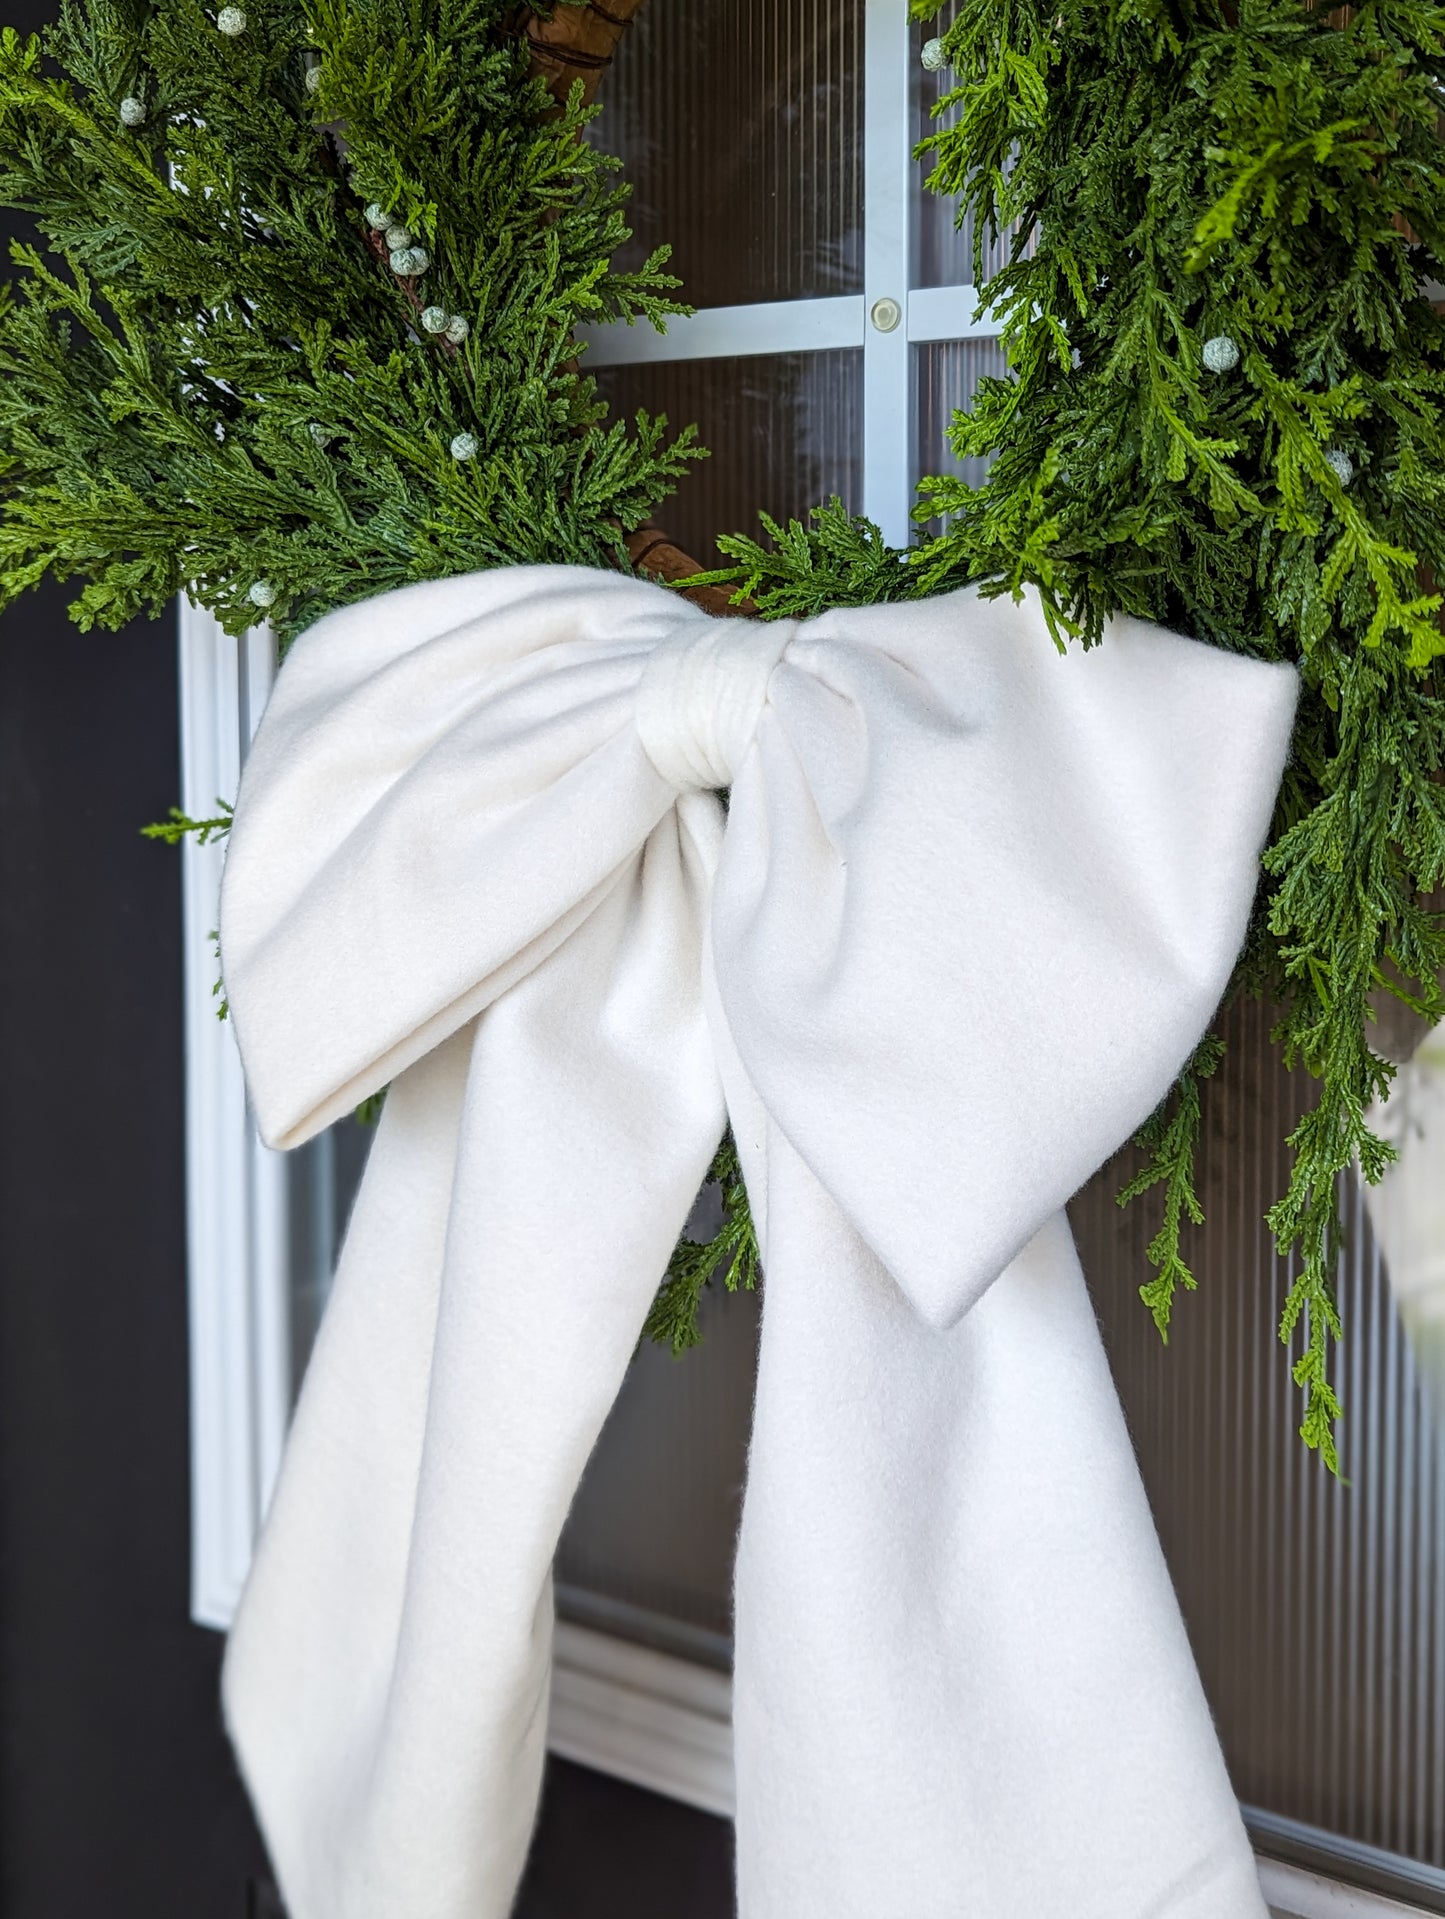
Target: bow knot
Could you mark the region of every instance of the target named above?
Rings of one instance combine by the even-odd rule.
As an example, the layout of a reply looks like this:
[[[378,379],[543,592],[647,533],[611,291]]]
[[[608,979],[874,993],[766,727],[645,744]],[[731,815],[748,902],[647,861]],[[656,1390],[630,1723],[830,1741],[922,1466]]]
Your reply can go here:
[[[661,776],[681,791],[729,788],[754,738],[772,676],[796,630],[794,621],[771,624],[710,622],[701,631],[687,627],[659,643],[647,662],[636,692],[635,721],[645,752]]]

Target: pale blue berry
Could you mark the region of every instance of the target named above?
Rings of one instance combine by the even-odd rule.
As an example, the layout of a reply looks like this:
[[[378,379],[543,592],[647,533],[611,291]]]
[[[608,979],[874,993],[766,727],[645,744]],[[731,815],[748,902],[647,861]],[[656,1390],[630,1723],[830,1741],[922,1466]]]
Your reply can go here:
[[[479,443],[475,436],[468,432],[460,432],[451,439],[450,446],[451,457],[460,462],[468,461],[475,458],[479,450]]]
[[[1349,488],[1355,476],[1355,467],[1352,459],[1346,451],[1340,448],[1331,448],[1325,455],[1326,462],[1334,473],[1342,488]]]
[[[447,329],[449,318],[444,307],[432,305],[425,308],[420,315],[420,321],[424,330],[432,334],[443,334]]]
[[[143,125],[146,119],[146,110],[143,101],[135,96],[127,96],[120,101],[118,115],[122,124],[128,128],[137,128]]]
[[[470,330],[469,323],[464,316],[455,315],[448,320],[445,330],[445,336],[452,344],[460,346],[467,339]]]
[[[235,38],[244,34],[247,26],[247,17],[243,9],[238,6],[229,5],[222,8],[217,16],[216,23],[217,28],[224,36]]]
[[[1240,349],[1232,337],[1222,334],[1206,340],[1202,350],[1203,366],[1212,374],[1221,375],[1232,371],[1240,364]]]
[[[921,64],[927,71],[934,72],[943,69],[948,63],[942,39],[934,37],[923,43],[920,55]]]
[[[274,605],[277,598],[277,590],[268,580],[262,579],[252,583],[248,591],[248,599],[259,608],[266,609]]]

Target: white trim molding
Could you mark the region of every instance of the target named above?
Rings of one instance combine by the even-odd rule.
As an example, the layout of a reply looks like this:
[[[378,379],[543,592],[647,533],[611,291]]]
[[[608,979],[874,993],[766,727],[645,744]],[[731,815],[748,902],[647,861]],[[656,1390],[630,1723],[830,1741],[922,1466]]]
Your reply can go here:
[[[562,1620],[556,1626],[548,1746],[555,1754],[711,1813],[731,1818],[734,1811],[734,1795],[730,1676],[719,1671]]]
[[[727,1674],[565,1621],[556,1630],[548,1745],[559,1756],[716,1815],[732,1818],[735,1806],[731,1720],[731,1680]],[[1275,1919],[1430,1919],[1427,1910],[1266,1857],[1259,1857],[1260,1884]]]
[[[1259,1863],[1260,1884],[1275,1919],[1431,1919],[1425,1908],[1401,1903],[1384,1895],[1355,1888],[1292,1865],[1262,1856]]]
[[[217,1018],[217,961],[213,941],[225,844],[187,839],[182,850],[192,1544],[191,1613],[196,1622],[223,1630],[230,1624],[277,1470],[289,1412],[291,1371],[288,1335],[286,1179],[281,1159],[261,1145],[249,1117],[240,1064],[229,1027]],[[242,759],[275,672],[271,635],[262,628],[237,641],[208,614],[184,602],[179,614],[182,808],[194,818],[213,816],[218,801],[234,801]]]

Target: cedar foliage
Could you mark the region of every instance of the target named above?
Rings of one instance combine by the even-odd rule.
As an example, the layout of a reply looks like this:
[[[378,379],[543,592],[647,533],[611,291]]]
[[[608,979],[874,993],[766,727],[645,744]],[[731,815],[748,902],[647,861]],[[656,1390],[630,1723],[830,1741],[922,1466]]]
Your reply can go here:
[[[608,425],[593,383],[575,364],[574,327],[607,319],[662,321],[676,308],[661,251],[632,274],[609,265],[626,236],[616,163],[578,137],[589,115],[578,87],[560,109],[529,70],[528,49],[504,0],[245,0],[243,32],[229,37],[200,0],[64,0],[58,25],[39,38],[0,34],[0,203],[30,215],[42,244],[16,247],[0,325],[0,605],[48,574],[83,582],[71,611],[82,627],[117,627],[186,591],[236,633],[266,612],[285,639],[332,607],[414,581],[505,562],[625,563],[621,539],[670,488],[694,448],[653,420]],[[363,210],[377,202],[431,257],[421,277],[395,273]],[[427,332],[419,317],[430,306],[468,322],[461,344]],[[475,458],[452,457],[458,433],[477,441]]]
[[[982,583],[990,593],[1037,588],[1060,643],[1092,644],[1117,608],[1303,671],[1302,713],[1237,990],[1268,991],[1284,1008],[1276,1039],[1319,1080],[1319,1099],[1295,1132],[1293,1178],[1269,1217],[1296,1274],[1282,1326],[1305,1397],[1303,1436],[1334,1466],[1338,1402],[1328,1372],[1341,1178],[1355,1159],[1376,1178],[1387,1154],[1364,1117],[1392,1070],[1369,1046],[1372,997],[1387,991],[1440,1018],[1445,929],[1428,896],[1445,881],[1444,713],[1437,576],[1445,577],[1445,325],[1421,290],[1441,272],[1445,174],[1439,132],[1445,9],[1429,0],[1370,0],[1347,18],[1273,0],[967,0],[943,37],[957,83],[928,147],[934,188],[957,195],[977,237],[1015,231],[1010,260],[983,291],[1002,323],[1010,377],[986,383],[952,433],[956,453],[993,459],[986,485],[925,481],[918,542],[903,556],[835,502],[799,525],[721,541],[734,564],[715,575],[771,618]],[[0,34],[0,202],[31,216],[42,244],[13,249],[14,279],[0,306],[0,605],[48,573],[81,582],[75,618],[114,628],[185,590],[239,632],[264,604],[284,639],[331,607],[412,581],[517,560],[627,565],[625,543],[698,450],[651,419],[611,426],[571,342],[579,322],[664,319],[674,307],[661,253],[631,275],[611,269],[626,228],[613,163],[582,140],[582,90],[558,107],[531,72],[514,7],[497,0],[253,0],[234,38],[198,0],[65,0],[58,27],[38,40]],[[1193,1285],[1181,1237],[1199,1211],[1192,1181],[1201,1083],[1220,1055],[1209,1037],[1143,1135],[1148,1161],[1129,1191],[1163,1188],[1147,1303],[1164,1332],[1176,1289]],[[758,1261],[745,1195],[726,1141],[718,1162],[725,1223],[712,1245],[680,1244],[649,1330],[685,1348],[709,1277],[752,1285]],[[364,214],[372,201],[409,229],[431,258],[423,276],[395,272]],[[1227,373],[1205,369],[1203,342],[1226,335],[1239,352]],[[426,329],[427,306],[468,321],[460,345]],[[160,836],[225,830],[216,820],[167,822]]]
[[[1339,1401],[1329,1370],[1342,1181],[1353,1163],[1377,1180],[1389,1156],[1365,1117],[1394,1070],[1371,1046],[1372,1000],[1391,992],[1432,1022],[1444,1015],[1445,923],[1429,896],[1445,882],[1445,644],[1435,579],[1445,579],[1445,322],[1428,297],[1445,294],[1445,147],[1440,139],[1445,10],[1433,0],[1369,0],[1344,15],[1271,0],[966,0],[942,38],[955,81],[924,152],[973,233],[976,283],[986,237],[1015,233],[1007,263],[981,290],[1001,323],[1009,376],[986,381],[949,436],[956,455],[993,461],[982,487],[946,475],[924,481],[906,589],[892,583],[876,531],[834,509],[772,542],[722,541],[735,563],[726,575],[771,616],[805,614],[833,602],[981,582],[989,593],[1037,589],[1058,643],[1095,643],[1110,612],[1122,609],[1241,653],[1299,664],[1304,694],[1255,919],[1233,990],[1265,991],[1284,1008],[1274,1039],[1319,1082],[1318,1098],[1292,1135],[1292,1179],[1268,1219],[1293,1275],[1281,1326],[1303,1397],[1302,1438],[1336,1471]],[[1221,1056],[1211,1035],[1141,1137],[1148,1162],[1120,1199],[1162,1186],[1162,1219],[1143,1296],[1164,1334],[1177,1287],[1193,1287],[1181,1236],[1200,1216],[1193,1180],[1201,1082]],[[1222,336],[1238,351],[1232,369],[1209,372],[1202,349]],[[942,0],[913,0],[915,17],[933,18]]]

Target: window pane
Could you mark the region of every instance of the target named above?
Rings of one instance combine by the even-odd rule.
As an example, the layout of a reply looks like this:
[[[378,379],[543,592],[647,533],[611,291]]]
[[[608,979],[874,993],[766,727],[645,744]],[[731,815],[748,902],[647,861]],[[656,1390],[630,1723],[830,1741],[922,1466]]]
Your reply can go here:
[[[949,446],[947,435],[955,411],[969,409],[980,382],[986,376],[1003,377],[1007,369],[1002,349],[995,339],[983,338],[925,345],[915,350],[916,431],[915,476],[958,474],[973,485],[983,484],[989,463],[981,459],[958,460]]]
[[[805,516],[808,509],[837,494],[855,511],[861,503],[861,350],[846,350],[705,361],[656,363],[597,370],[599,386],[618,414],[665,413],[675,427],[694,421],[712,457],[695,466],[657,513],[660,522],[683,549],[705,566],[722,561],[714,543],[717,532],[758,533],[759,509],[779,520]]]
[[[603,110],[593,137],[623,158],[633,188],[631,261],[665,241],[691,304],[712,306],[861,292],[862,0],[672,0],[645,8],[629,28],[598,96]]]
[[[931,158],[919,168],[915,211],[913,284],[922,287],[974,283],[972,220],[966,221],[961,230],[955,223],[957,200],[926,190],[923,184],[932,170]],[[956,77],[950,68],[930,72],[915,58],[914,73],[915,140],[922,141],[947,122],[932,119],[932,108],[955,87]],[[1005,264],[1009,256],[1009,235],[993,236],[986,231],[983,261],[985,280]],[[915,54],[927,39],[943,33],[957,14],[957,0],[951,0],[934,21],[913,27]]]
[[[749,1437],[759,1315],[757,1295],[720,1293],[706,1297],[700,1319],[704,1343],[678,1359],[654,1344],[641,1347],[589,1465],[562,1539],[556,1566],[559,1610],[573,1619],[652,1643],[660,1649],[724,1665],[730,1656],[732,1569]]]
[[[1262,1215],[1287,1182],[1286,1132],[1317,1092],[1313,1081],[1284,1073],[1268,1043],[1268,1011],[1249,1004],[1228,1015],[1229,1061],[1207,1088],[1200,1193],[1208,1223],[1194,1241],[1199,1291],[1180,1297],[1167,1350],[1137,1296],[1158,1211],[1146,1199],[1121,1212],[1113,1199],[1135,1161],[1124,1154],[1085,1188],[1070,1211],[1173,1574],[1240,1798],[1268,1814],[1315,1828],[1326,1852],[1355,1841],[1434,1870],[1404,1883],[1445,1894],[1445,1427],[1427,1392],[1384,1273],[1357,1182],[1350,1182],[1350,1244],[1339,1262],[1338,1290],[1346,1327],[1342,1366],[1342,1481],[1331,1481],[1297,1438],[1298,1412],[1286,1354],[1273,1337],[1291,1271],[1274,1256]]]
[[[287,1162],[288,1229],[290,1266],[290,1329],[293,1401],[301,1382],[332,1281],[336,1260],[375,1129],[352,1118],[339,1122],[289,1155]]]

